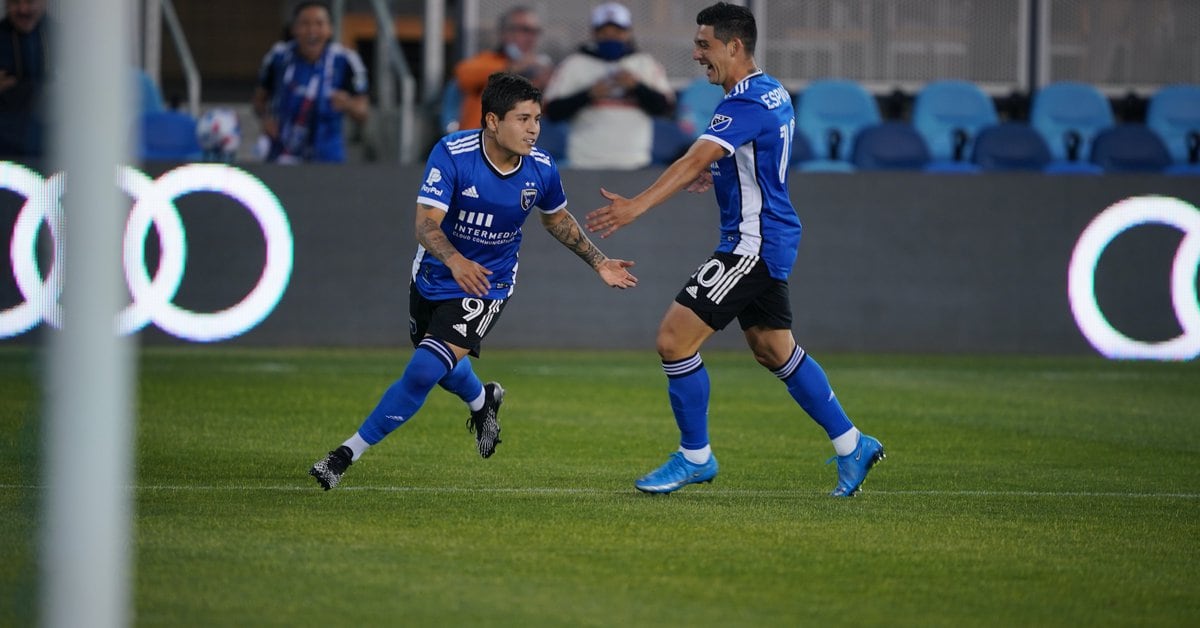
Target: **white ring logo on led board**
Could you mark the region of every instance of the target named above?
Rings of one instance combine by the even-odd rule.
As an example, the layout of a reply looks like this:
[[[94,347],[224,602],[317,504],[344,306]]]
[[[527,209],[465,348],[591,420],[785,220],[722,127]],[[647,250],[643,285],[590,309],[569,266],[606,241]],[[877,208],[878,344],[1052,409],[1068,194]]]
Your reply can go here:
[[[1103,355],[1116,359],[1190,360],[1200,355],[1200,297],[1197,293],[1196,281],[1200,267],[1200,210],[1182,200],[1157,196],[1144,196],[1122,200],[1103,211],[1084,229],[1073,251],[1068,271],[1068,288],[1070,305],[1077,324],[1088,341]],[[1172,339],[1156,343],[1139,341],[1122,334],[1111,325],[1099,308],[1094,289],[1095,272],[1098,262],[1108,244],[1128,229],[1148,223],[1164,224],[1178,229],[1185,234],[1175,255],[1171,275],[1171,291],[1173,308],[1183,333]]]
[[[155,181],[137,169],[126,166],[119,170],[119,185],[135,201],[126,225],[122,259],[132,302],[117,316],[116,329],[123,334],[134,333],[152,322],[171,335],[198,342],[213,342],[239,335],[259,324],[274,309],[286,290],[293,263],[293,236],[285,213],[276,196],[257,178],[237,168],[219,164],[189,164],[170,170]],[[198,314],[172,303],[182,281],[186,259],[186,235],[174,200],[186,194],[211,192],[227,195],[250,211],[262,229],[266,247],[266,263],[255,287],[237,304],[216,312]],[[0,312],[0,338],[18,335],[44,321],[55,327],[61,327],[62,255],[59,237],[62,231],[61,196],[65,187],[63,172],[44,180],[36,173],[18,164],[0,161],[0,186],[26,197],[14,225],[10,249],[14,277],[24,302]],[[51,272],[43,279],[38,266],[36,242],[41,222],[46,222],[54,246]],[[157,272],[151,278],[144,255],[144,241],[152,224],[156,229],[161,249]]]

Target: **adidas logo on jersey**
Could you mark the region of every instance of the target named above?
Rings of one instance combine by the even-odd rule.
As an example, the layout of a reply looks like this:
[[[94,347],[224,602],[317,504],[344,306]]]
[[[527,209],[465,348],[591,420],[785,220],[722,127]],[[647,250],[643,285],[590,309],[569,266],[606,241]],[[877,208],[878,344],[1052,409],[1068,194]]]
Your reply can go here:
[[[689,286],[684,290],[693,298],[698,298],[698,290],[697,286]]]
[[[472,198],[479,198],[479,195],[475,186],[473,185],[463,191],[461,195]]]
[[[466,324],[459,323],[461,324],[456,324],[451,327],[461,335],[465,337],[467,334],[467,328]]]

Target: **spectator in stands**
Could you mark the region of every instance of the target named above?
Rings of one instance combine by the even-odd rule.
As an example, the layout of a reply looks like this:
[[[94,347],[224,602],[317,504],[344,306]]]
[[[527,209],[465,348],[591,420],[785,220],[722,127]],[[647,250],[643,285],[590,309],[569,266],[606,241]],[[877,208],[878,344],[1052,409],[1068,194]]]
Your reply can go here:
[[[303,1],[294,8],[290,25],[291,40],[276,43],[263,59],[252,103],[264,133],[260,148],[266,161],[283,163],[322,162],[345,162],[343,117],[348,116],[358,124],[366,121],[369,107],[366,70],[358,54],[333,41],[332,19],[329,7],[325,2]]]
[[[650,164],[653,135],[652,116],[669,115],[674,108],[674,95],[663,66],[648,53],[638,51],[632,39],[632,17],[629,9],[619,3],[611,2],[596,6],[591,13],[593,40],[563,60],[556,69],[547,87],[545,115],[552,121],[571,120],[567,143],[567,163],[574,168],[636,169]]]
[[[516,6],[506,11],[499,19],[499,43],[496,48],[483,51],[458,63],[453,72],[462,95],[458,130],[482,128],[482,115],[481,96],[491,74],[502,71],[512,72],[526,77],[538,89],[544,89],[553,69],[552,60],[546,55],[538,52],[537,47],[541,32],[540,20],[536,12],[527,6]]]
[[[45,25],[46,0],[8,0],[5,4],[5,16],[0,22],[0,111],[0,155],[16,157],[34,157],[42,154],[42,100],[43,88],[49,73],[46,53],[50,48]]]

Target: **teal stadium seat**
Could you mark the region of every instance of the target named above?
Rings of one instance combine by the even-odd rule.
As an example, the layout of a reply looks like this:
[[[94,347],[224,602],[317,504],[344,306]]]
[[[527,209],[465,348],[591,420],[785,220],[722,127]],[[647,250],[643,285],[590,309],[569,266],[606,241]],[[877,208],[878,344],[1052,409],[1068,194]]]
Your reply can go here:
[[[1061,173],[1070,172],[1091,173],[1101,171],[1086,160],[1091,153],[1091,143],[1098,133],[1114,124],[1114,117],[1110,101],[1096,88],[1088,84],[1068,81],[1061,81],[1044,86],[1035,92],[1031,106],[1030,124],[1043,138],[1052,155],[1052,163],[1047,165],[1048,171]]]
[[[975,138],[983,128],[997,124],[999,120],[995,102],[974,83],[960,80],[943,80],[926,84],[916,95],[913,106],[912,123],[929,148],[931,161],[926,170],[948,172],[978,172],[978,167],[970,161]]]
[[[840,79],[825,79],[811,82],[796,98],[796,115],[798,132],[804,135],[813,150],[814,159],[798,163],[798,168],[803,171],[826,171],[847,172],[855,170],[849,159],[856,137],[861,129],[881,123],[881,116],[877,102],[867,90],[855,81]]]
[[[458,130],[463,98],[462,92],[455,79],[451,77],[443,88],[439,113],[439,122],[442,133],[449,133]]]
[[[703,133],[711,120],[716,107],[724,97],[723,87],[709,83],[706,77],[699,77],[690,82],[686,87],[679,92],[677,99],[677,110],[676,119],[682,129],[694,139]]]
[[[1172,160],[1172,164],[1167,169],[1168,173],[1177,174],[1200,174],[1200,85],[1191,85],[1182,84],[1162,87],[1150,97],[1146,114],[1146,124],[1163,141]]]

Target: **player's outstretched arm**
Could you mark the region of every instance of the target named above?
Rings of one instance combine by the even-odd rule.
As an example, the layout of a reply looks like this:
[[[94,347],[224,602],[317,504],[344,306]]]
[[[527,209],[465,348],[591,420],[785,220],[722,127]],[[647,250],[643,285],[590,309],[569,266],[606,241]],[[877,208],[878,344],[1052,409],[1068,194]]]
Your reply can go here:
[[[580,227],[573,215],[564,208],[554,213],[541,215],[542,223],[549,233],[596,271],[607,286],[625,289],[636,286],[638,279],[626,270],[633,266],[635,262],[609,258],[593,244]]]
[[[629,199],[601,188],[601,193],[610,203],[586,215],[587,229],[592,232],[599,232],[602,239],[607,237],[623,226],[631,223],[645,212],[684,189],[698,189],[697,185],[711,164],[724,156],[724,148],[715,142],[704,139],[697,139],[685,154],[669,166],[654,183],[633,198]]]
[[[445,216],[445,211],[433,206],[417,203],[415,232],[417,240],[426,250],[450,269],[457,284],[467,293],[479,297],[486,295],[491,286],[487,278],[491,271],[460,254],[442,231],[440,225]]]

